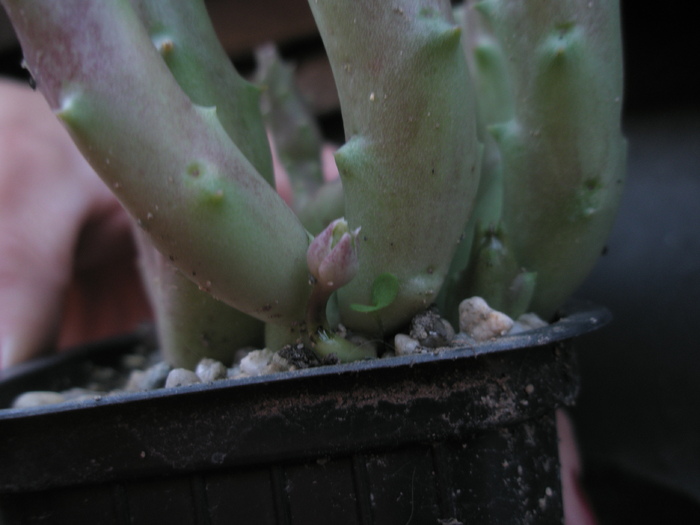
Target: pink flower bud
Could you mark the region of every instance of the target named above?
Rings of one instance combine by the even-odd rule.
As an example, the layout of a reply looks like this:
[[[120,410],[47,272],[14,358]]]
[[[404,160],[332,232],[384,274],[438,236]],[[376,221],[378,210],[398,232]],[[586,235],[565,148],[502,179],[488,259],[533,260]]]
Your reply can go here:
[[[310,272],[316,280],[318,285],[329,291],[333,291],[348,283],[356,274],[359,266],[355,241],[360,229],[350,232],[346,221],[341,218],[330,223],[311,243],[307,252],[307,264]]]

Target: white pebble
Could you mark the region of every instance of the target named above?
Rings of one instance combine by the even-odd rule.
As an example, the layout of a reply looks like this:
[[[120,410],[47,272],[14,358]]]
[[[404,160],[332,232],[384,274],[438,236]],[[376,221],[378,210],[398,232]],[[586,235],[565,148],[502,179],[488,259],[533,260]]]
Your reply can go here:
[[[146,391],[161,388],[166,384],[167,377],[172,368],[166,362],[162,361],[144,370],[133,370],[130,374],[126,385],[124,389],[129,392]]]
[[[506,334],[512,328],[514,321],[508,316],[489,307],[487,303],[480,297],[473,297],[462,301],[459,306],[459,314],[460,330],[468,334],[478,342],[488,340]]]
[[[293,369],[288,361],[277,353],[274,353],[270,362],[264,373],[269,374],[289,371]]]
[[[534,313],[527,313],[520,316],[515,322],[513,326],[508,333],[514,335],[530,331],[531,330],[543,327],[549,325]]]
[[[198,364],[195,371],[196,374],[202,382],[207,383],[226,378],[227,374],[227,368],[220,361],[209,358],[203,358]]]
[[[139,370],[133,370],[130,374],[126,384],[124,388],[127,392],[134,392],[146,390],[145,386],[146,378],[145,380],[146,375],[145,371]]]
[[[168,375],[172,368],[167,362],[161,361],[146,369],[145,384],[145,389],[153,389],[162,388],[165,384]]]
[[[192,371],[181,368],[176,368],[169,373],[165,384],[165,388],[171,388],[190,385],[192,384],[201,383],[199,377]]]
[[[28,408],[60,403],[66,401],[65,396],[57,392],[45,391],[33,391],[29,392],[26,392],[17,397],[14,401],[12,405],[13,408]]]
[[[240,362],[240,373],[246,376],[256,376],[264,374],[266,369],[271,361],[274,354],[275,353],[267,349],[255,350],[248,353]]]
[[[534,329],[544,327],[548,325],[548,323],[541,319],[537,314],[533,313],[526,313],[518,317],[517,321],[523,325],[527,326],[531,329]]]
[[[84,388],[75,387],[61,392],[61,394],[65,399],[67,401],[77,401],[92,400],[97,396],[101,396],[107,393],[103,392]]]
[[[395,353],[397,356],[406,355],[416,354],[421,352],[421,348],[418,341],[405,334],[400,333],[395,335],[394,340]]]

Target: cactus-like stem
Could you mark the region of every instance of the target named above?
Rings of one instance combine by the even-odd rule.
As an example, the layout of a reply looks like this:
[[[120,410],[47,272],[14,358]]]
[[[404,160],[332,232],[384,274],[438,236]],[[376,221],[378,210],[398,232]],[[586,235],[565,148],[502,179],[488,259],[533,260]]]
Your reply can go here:
[[[305,228],[314,235],[318,234],[333,220],[344,215],[344,195],[340,180],[324,182],[321,159],[322,139],[321,134],[313,115],[295,85],[293,68],[282,61],[273,44],[267,44],[256,49],[257,68],[256,79],[263,89],[262,98],[263,113],[273,138],[278,156],[289,177],[292,192],[293,208]]]
[[[344,194],[341,180],[338,179],[326,182],[307,202],[305,206],[297,211],[297,215],[304,226],[310,233],[315,235],[319,233],[332,222],[335,218],[344,216]]]
[[[153,306],[161,355],[171,366],[193,370],[201,359],[206,357],[216,359],[227,365],[231,366],[236,351],[243,347],[261,347],[264,340],[264,323],[241,312],[215,299],[209,294],[201,290],[187,278],[147,241],[144,232],[136,229],[144,285]]]
[[[453,259],[446,284],[443,288],[439,302],[445,316],[452,322],[458,322],[458,306],[465,297],[480,296],[490,305],[498,309],[504,304],[502,287],[493,283],[494,275],[503,275],[503,267],[491,270],[489,265],[482,264],[484,260],[492,260],[496,253],[509,252],[508,258],[517,266],[509,247],[505,245],[506,239],[500,236],[496,252],[487,247],[493,244],[483,242],[487,232],[503,231],[502,217],[503,209],[503,164],[499,148],[487,128],[491,123],[511,120],[514,115],[514,98],[512,82],[509,76],[508,60],[500,43],[477,10],[467,11],[467,6],[461,5],[455,8],[455,17],[465,30],[465,37],[462,41],[476,93],[477,107],[477,134],[483,146],[480,181],[474,211],[465,229],[462,240]],[[491,284],[484,284],[483,279]]]
[[[258,171],[271,184],[275,184],[269,147],[259,108],[259,90],[239,75],[226,55],[214,31],[202,0],[192,0],[184,3],[160,0],[130,0],[156,47],[181,88],[195,104],[205,107],[216,107],[217,117],[229,136]],[[170,365],[194,370],[199,360],[205,357],[214,358],[226,364],[230,364],[237,349],[246,346],[260,346],[263,342],[263,323],[215,299],[188,279],[148,243],[144,241],[142,232],[137,231],[142,263],[141,267],[146,287],[151,295],[161,352]]]
[[[281,60],[273,44],[267,44],[256,49],[255,55],[257,62],[256,81],[263,89],[262,98],[265,120],[274,140],[277,154],[289,177],[293,196],[293,206],[296,211],[304,208],[309,200],[324,183],[321,161],[322,138],[316,122],[304,102],[295,85],[293,68]]]
[[[483,117],[500,153],[503,165],[503,225],[510,236],[513,253],[520,266],[538,275],[532,306],[542,317],[548,317],[572,293],[592,267],[603,247],[619,201],[624,175],[626,146],[620,130],[622,79],[619,7],[617,0],[565,0],[558,2],[516,2],[501,0],[482,0],[468,4],[466,15],[483,28],[484,37],[471,42],[474,76],[487,82],[497,74],[501,95],[496,105],[483,96]]]
[[[481,176],[474,213],[471,217],[466,236],[473,236],[478,223],[486,230],[499,227],[503,211],[503,170],[501,154],[487,127],[494,122],[508,121],[513,118],[515,102],[512,83],[508,74],[508,60],[501,45],[489,29],[478,17],[478,12],[471,12],[469,17],[465,16],[466,7],[462,5],[460,10],[456,13],[465,30],[465,37],[462,41],[476,92],[477,108],[477,132],[484,149],[481,167]]]
[[[190,0],[183,2],[172,0],[130,0],[159,52],[178,83],[194,104],[204,107],[215,107],[218,119],[228,135],[257,170],[270,184],[274,186],[274,175],[271,155],[259,105],[260,89],[244,79],[237,72],[220,43],[209,18],[203,0]]]
[[[470,263],[463,274],[457,288],[462,291],[467,290],[471,296],[478,296],[486,300],[489,306],[514,318],[518,317],[527,311],[531,301],[536,281],[536,274],[524,271],[520,268],[509,247],[508,239],[502,230],[492,227],[483,228],[477,225]]]
[[[309,236],[291,211],[230,138],[219,121],[214,108],[204,108],[193,103],[179,87],[128,0],[111,0],[107,2],[2,0],[23,46],[27,63],[42,92],[64,122],[87,159],[148,234],[154,245],[204,290],[231,305],[262,320],[283,324],[298,323],[303,317],[310,292],[305,260]]]
[[[360,238],[360,270],[354,280],[337,292],[343,324],[354,330],[377,334],[393,329],[432,303],[441,286],[471,208],[478,181],[478,151],[475,127],[474,102],[465,60],[460,44],[461,32],[453,23],[449,1],[430,0],[387,2],[368,1],[315,0],[309,2],[328,53],[338,89],[348,143],[335,154],[346,197],[346,216],[351,228],[362,227]],[[387,274],[394,276],[399,288],[395,300],[381,308],[356,310],[353,306],[371,304],[376,280]]]

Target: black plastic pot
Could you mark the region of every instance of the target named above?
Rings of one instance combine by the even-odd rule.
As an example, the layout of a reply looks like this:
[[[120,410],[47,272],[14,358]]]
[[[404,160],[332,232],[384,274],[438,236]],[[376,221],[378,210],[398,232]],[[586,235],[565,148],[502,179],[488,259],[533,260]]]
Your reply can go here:
[[[73,402],[41,408],[0,410],[0,514],[2,523],[101,524],[382,524],[478,524],[562,523],[562,508],[554,409],[574,402],[577,384],[571,339],[605,324],[610,317],[606,309],[590,307],[571,312],[550,327],[460,350],[305,370],[265,377]],[[78,379],[87,359],[106,365],[135,342],[127,337],[111,349],[97,345],[73,355],[55,358],[0,380],[0,401],[5,403],[24,390],[58,388],[57,383]]]

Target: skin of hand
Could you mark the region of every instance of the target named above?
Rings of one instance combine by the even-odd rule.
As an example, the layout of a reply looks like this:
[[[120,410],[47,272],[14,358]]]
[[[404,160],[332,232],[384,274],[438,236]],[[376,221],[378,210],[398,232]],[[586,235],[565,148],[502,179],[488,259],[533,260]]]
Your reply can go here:
[[[130,222],[120,205],[82,157],[40,94],[12,81],[0,80],[0,370],[52,350],[134,329],[140,323],[150,318],[150,311],[136,269],[136,256],[131,234]]]
[[[581,476],[582,470],[575,433],[574,426],[567,412],[563,408],[556,411],[556,420],[559,443],[558,449],[561,468],[561,477],[565,525],[596,525],[598,521],[590,502],[581,484]]]

